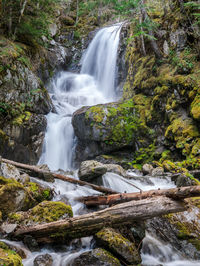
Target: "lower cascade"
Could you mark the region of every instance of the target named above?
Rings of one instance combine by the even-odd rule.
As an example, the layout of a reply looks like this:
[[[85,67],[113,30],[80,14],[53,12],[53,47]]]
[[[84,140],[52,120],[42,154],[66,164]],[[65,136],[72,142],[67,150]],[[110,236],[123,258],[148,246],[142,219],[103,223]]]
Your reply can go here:
[[[84,106],[92,106],[101,103],[107,103],[116,100],[117,96],[115,92],[116,87],[117,61],[118,48],[122,24],[117,24],[99,30],[81,59],[82,66],[80,74],[64,71],[60,71],[52,80],[48,87],[50,96],[54,106],[53,110],[47,115],[47,127],[42,154],[38,164],[47,164],[52,171],[64,170],[62,171],[74,170],[73,177],[78,179],[77,172],[74,166],[76,141],[73,128],[71,122],[73,113],[80,108]],[[44,246],[40,251],[28,252],[21,242],[8,241],[2,240],[6,243],[18,246],[23,249],[27,256],[23,261],[23,265],[28,266],[39,265],[35,261],[38,256],[49,254],[51,258],[50,263],[40,265],[51,265],[55,266],[80,265],[75,261],[82,253],[92,251],[94,243],[92,237],[87,237],[73,242],[70,246],[65,245],[55,246]],[[162,241],[153,233],[147,231],[144,240],[143,238],[141,253],[142,265],[147,266],[198,266],[200,262],[185,259],[182,255],[169,244]],[[137,186],[142,190],[172,188],[176,187],[175,183],[168,177],[154,177],[148,176],[149,179],[139,179],[137,174],[130,173],[133,178],[128,180],[118,174],[107,171],[102,178],[103,186],[114,190],[118,192],[138,192]],[[52,189],[55,193],[52,201],[61,201],[69,203],[72,207],[74,216],[87,213],[83,203],[77,202],[74,198],[97,194],[97,191],[85,186],[83,187],[68,183],[57,179],[54,183],[50,183],[31,177],[31,181]]]

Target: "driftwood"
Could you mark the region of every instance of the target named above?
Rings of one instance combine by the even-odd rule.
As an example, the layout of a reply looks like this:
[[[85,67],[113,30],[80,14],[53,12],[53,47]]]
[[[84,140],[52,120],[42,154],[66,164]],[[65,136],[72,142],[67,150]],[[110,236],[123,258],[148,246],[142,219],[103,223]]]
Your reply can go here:
[[[48,242],[57,242],[69,240],[76,238],[84,237],[89,236],[94,234],[103,228],[108,226],[113,227],[118,226],[124,224],[129,224],[134,221],[143,220],[162,215],[175,212],[180,212],[186,210],[186,206],[183,201],[176,201],[172,199],[168,198],[164,196],[160,196],[136,201],[132,201],[116,205],[100,211],[87,214],[76,217],[49,223],[27,227],[22,226],[22,227],[17,228],[15,232],[13,233],[15,238],[21,239],[26,235],[30,235],[39,242],[47,243]]]
[[[44,176],[50,175],[55,178],[68,182],[82,186],[89,186],[93,189],[100,192],[108,194],[114,194],[118,193],[118,192],[111,190],[113,189],[106,188],[102,186],[98,186],[87,182],[83,181],[70,177],[66,176],[62,174],[58,174],[41,169],[38,167],[33,165],[29,165],[20,163],[6,159],[1,158],[3,159],[1,159],[2,162],[10,164],[22,169],[28,170],[29,171],[35,175],[35,173],[37,173],[39,178],[46,177]]]
[[[91,196],[78,198],[76,199],[82,202],[86,205],[88,206],[105,205],[109,205],[126,202],[133,200],[139,200],[149,198],[155,196],[166,196],[173,199],[178,200],[190,197],[200,196],[200,186],[187,186],[189,187],[184,187],[168,189],[156,190],[152,190],[139,193],[126,193],[116,194],[105,196]]]

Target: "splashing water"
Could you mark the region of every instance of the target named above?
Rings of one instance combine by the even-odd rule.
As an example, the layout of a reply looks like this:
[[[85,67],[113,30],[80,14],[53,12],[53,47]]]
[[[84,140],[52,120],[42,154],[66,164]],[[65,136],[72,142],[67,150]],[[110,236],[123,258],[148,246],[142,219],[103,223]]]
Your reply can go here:
[[[47,164],[51,170],[56,170],[61,169],[66,170],[72,168],[73,154],[73,150],[75,145],[73,128],[71,124],[71,118],[73,113],[82,106],[88,106],[95,105],[99,103],[104,103],[115,100],[115,83],[116,69],[117,53],[121,24],[113,26],[101,29],[94,38],[82,59],[82,65],[81,74],[75,74],[67,72],[60,72],[55,78],[50,86],[51,96],[56,112],[52,112],[47,115],[47,128],[42,155],[39,161],[39,164]]]

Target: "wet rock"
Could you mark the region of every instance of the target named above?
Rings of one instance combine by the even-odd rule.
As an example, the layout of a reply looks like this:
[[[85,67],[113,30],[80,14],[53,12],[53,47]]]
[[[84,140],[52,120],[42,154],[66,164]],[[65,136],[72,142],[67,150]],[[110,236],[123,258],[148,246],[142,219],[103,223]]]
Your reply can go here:
[[[85,161],[81,163],[78,174],[80,179],[84,181],[89,181],[95,178],[96,177],[101,176],[106,173],[107,169],[106,166],[99,162],[91,160],[92,161]]]
[[[107,172],[111,172],[117,174],[121,176],[125,176],[126,174],[125,170],[119,165],[115,164],[106,164],[105,167],[107,168]]]
[[[24,265],[22,264],[22,260],[20,256],[13,250],[10,249],[4,242],[0,242],[0,265],[9,265],[16,266],[20,266]]]
[[[153,166],[149,164],[145,164],[142,166],[142,170],[143,174],[147,175],[147,174],[151,175],[153,170]]]
[[[151,175],[154,176],[163,176],[164,172],[164,169],[161,167],[157,167],[153,169]]]
[[[189,205],[189,209],[185,212],[166,215],[162,217],[156,218],[150,220],[146,223],[147,231],[151,234],[155,234],[159,238],[166,243],[170,243],[174,249],[178,251],[184,258],[189,259],[196,260],[200,260],[200,226],[199,222],[200,208],[199,209],[200,198],[194,199],[188,199],[187,201]]]
[[[141,261],[140,255],[134,243],[130,242],[128,239],[124,238],[121,234],[117,233],[114,229],[110,228],[106,228],[99,231],[96,235],[97,243],[98,243],[104,247],[108,248],[113,254],[115,254],[123,260],[125,260],[127,263],[136,264],[140,263]]]
[[[62,219],[73,217],[73,214],[71,206],[61,202],[44,201],[26,212],[18,212],[9,214],[8,223],[14,223],[22,225],[31,225],[38,224],[47,223],[55,221]]]
[[[87,265],[104,266],[119,266],[121,265],[118,259],[116,258],[111,254],[107,251],[103,249],[99,248],[86,252],[83,253],[78,257],[70,264],[73,266],[83,266]]]
[[[26,235],[25,237],[24,235],[23,241],[24,243],[28,248],[31,252],[35,252],[40,251],[40,250],[39,246],[37,242],[32,236],[28,235]]]
[[[48,254],[43,254],[45,255],[40,255],[35,258],[34,261],[34,266],[52,266],[53,264],[53,260],[52,256]]]
[[[176,175],[172,176],[172,181],[174,181],[177,187],[191,186],[196,185],[195,182],[196,181],[194,181],[190,178],[184,175],[180,174],[181,175]]]

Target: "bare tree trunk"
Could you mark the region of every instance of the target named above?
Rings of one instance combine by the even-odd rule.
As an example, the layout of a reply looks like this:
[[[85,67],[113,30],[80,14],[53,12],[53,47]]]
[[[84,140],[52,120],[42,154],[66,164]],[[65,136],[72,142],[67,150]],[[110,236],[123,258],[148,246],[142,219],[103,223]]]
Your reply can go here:
[[[119,204],[101,211],[91,213],[76,217],[58,221],[45,224],[38,225],[27,227],[23,226],[17,229],[14,233],[14,237],[20,238],[26,235],[30,235],[34,238],[39,242],[47,243],[48,242],[59,242],[73,239],[93,235],[104,227],[112,227],[118,226],[124,224],[129,224],[134,221],[139,221],[148,219],[153,217],[175,212],[180,212],[186,210],[186,206],[183,202],[175,201],[163,196],[153,197],[148,199],[144,199],[139,201],[133,201],[121,204]]]
[[[77,198],[77,200],[79,200],[88,206],[106,205],[110,205],[117,204],[130,201],[133,200],[139,200],[149,198],[156,196],[165,196],[173,199],[178,200],[186,198],[200,196],[200,186],[187,186],[189,187],[184,187],[168,189],[156,190],[145,191],[138,193],[126,193],[116,194],[105,196],[92,196]]]
[[[33,165],[29,165],[20,163],[5,159],[0,159],[3,161],[1,162],[7,163],[13,165],[22,169],[29,170],[31,173],[32,175],[37,177],[42,178],[46,176],[51,176],[58,179],[75,184],[82,186],[89,186],[93,188],[95,190],[103,193],[110,194],[116,194],[117,192],[105,187],[99,186],[83,181],[76,179],[60,174],[58,174],[41,169],[38,167]]]
[[[15,26],[14,35],[15,36],[16,36],[17,28],[17,27],[20,23],[24,13],[28,0],[24,0],[24,1],[21,8],[20,13],[20,14],[17,25]]]

